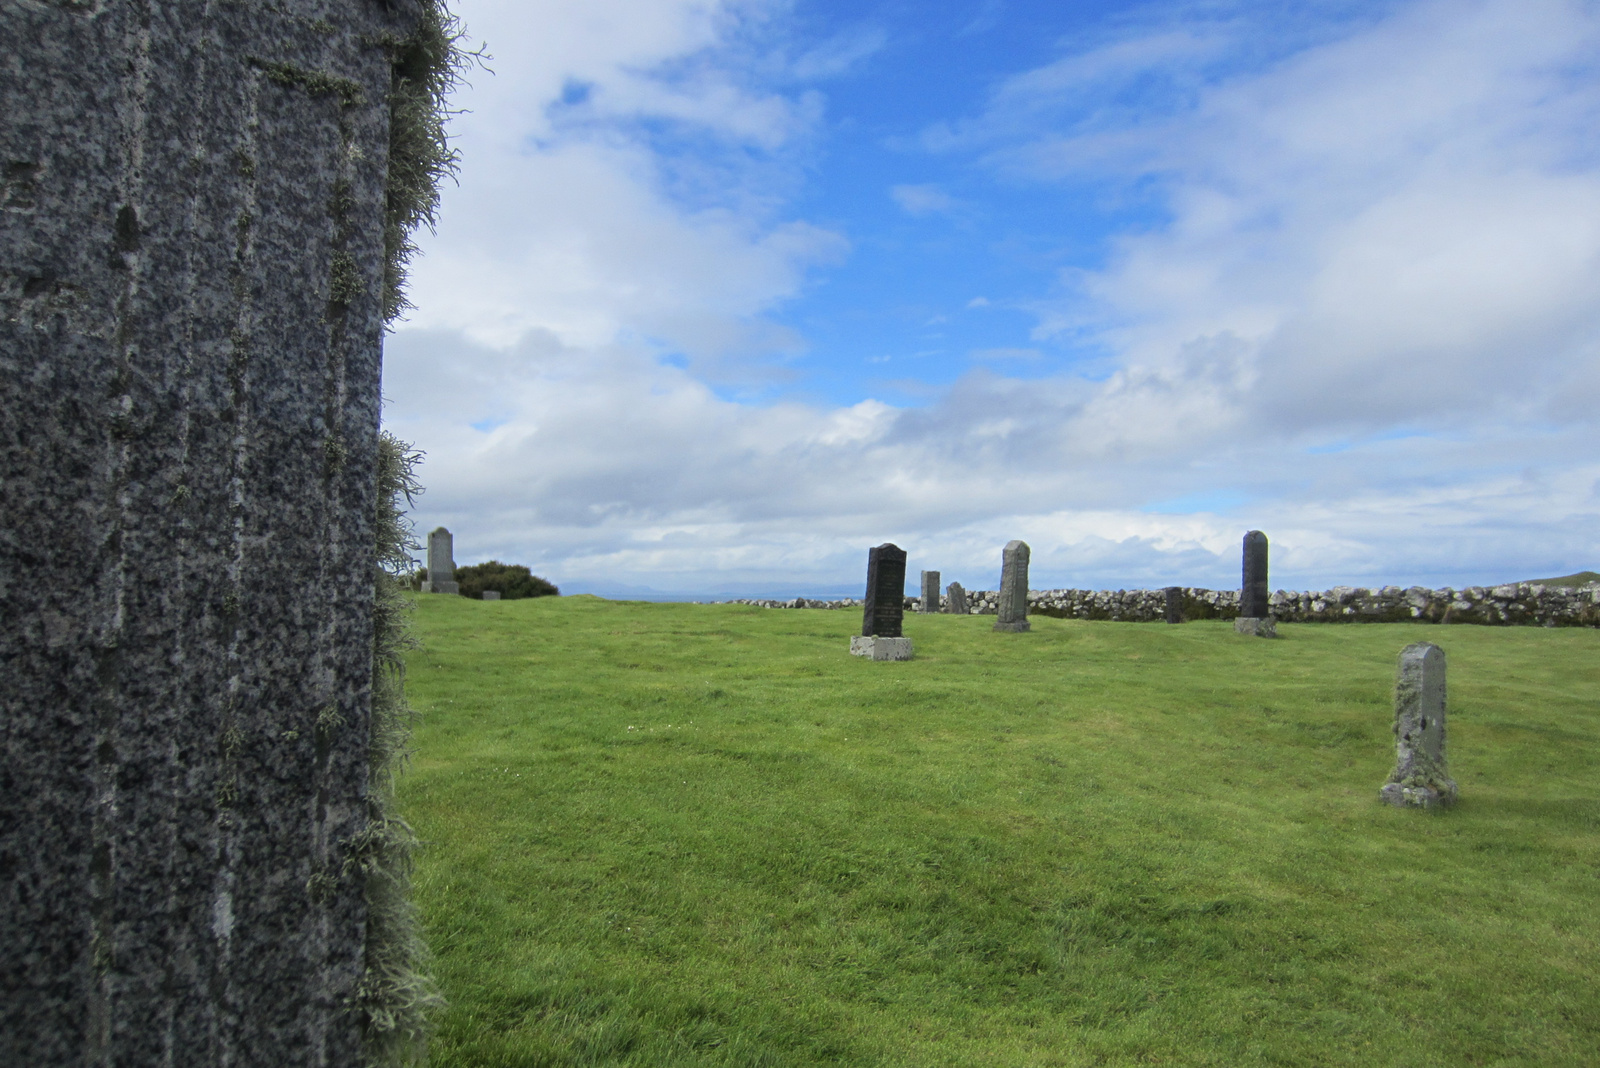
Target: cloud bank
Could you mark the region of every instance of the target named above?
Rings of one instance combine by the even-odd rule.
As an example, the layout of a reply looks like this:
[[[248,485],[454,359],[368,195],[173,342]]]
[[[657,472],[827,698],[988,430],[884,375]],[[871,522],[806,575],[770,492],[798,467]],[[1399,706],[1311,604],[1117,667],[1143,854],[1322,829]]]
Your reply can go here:
[[[879,54],[883,34],[851,29],[820,53],[791,39],[782,7],[731,3],[462,4],[463,15],[494,52],[495,76],[477,76],[458,135],[467,164],[415,275],[416,315],[388,341],[388,425],[429,452],[419,523],[452,527],[461,559],[516,559],[570,588],[844,593],[859,583],[866,547],[889,539],[968,587],[993,587],[1002,543],[1021,536],[1033,546],[1035,586],[1235,585],[1241,533],[1254,526],[1273,536],[1275,585],[1494,581],[1592,566],[1600,486],[1594,407],[1600,371],[1600,161],[1592,144],[1600,93],[1593,63],[1600,13],[1583,2],[1406,3],[1267,61],[1239,59],[1259,26],[1186,21],[1185,10],[1001,80],[965,115],[928,117],[920,143],[928,158],[960,170],[965,202],[975,187],[1146,198],[1155,221],[1107,235],[1099,262],[1062,270],[1008,299],[1033,313],[1038,350],[1089,352],[1077,374],[1004,344],[974,353],[974,370],[917,407],[891,407],[865,388],[854,404],[821,403],[783,375],[806,335],[781,319],[868,232],[848,219],[806,219],[795,208],[807,173],[827,157],[828,79]],[[938,218],[954,202],[943,182],[887,184],[896,213]],[[1118,106],[1133,84],[1145,87],[1139,106]]]

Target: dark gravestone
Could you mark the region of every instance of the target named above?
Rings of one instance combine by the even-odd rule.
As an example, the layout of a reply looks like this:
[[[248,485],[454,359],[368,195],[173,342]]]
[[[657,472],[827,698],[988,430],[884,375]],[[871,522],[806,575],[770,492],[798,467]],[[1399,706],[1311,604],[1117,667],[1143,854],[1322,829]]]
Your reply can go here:
[[[1240,633],[1269,638],[1276,637],[1275,622],[1269,615],[1268,539],[1264,533],[1252,530],[1244,536],[1242,548],[1242,576],[1239,617],[1235,621],[1235,630]]]
[[[1183,598],[1182,587],[1168,587],[1164,589],[1165,605],[1165,621],[1169,624],[1180,624],[1184,622],[1183,613]]]
[[[997,612],[997,620],[993,627],[995,631],[1016,632],[1026,632],[1032,628],[1027,619],[1027,598],[1030,549],[1027,543],[1014,539],[1005,546],[1002,556],[1002,572]]]
[[[1250,618],[1266,618],[1269,613],[1268,539],[1263,532],[1252,530],[1244,536],[1242,550],[1242,578],[1239,616]]]
[[[938,613],[940,609],[940,572],[923,570],[920,574],[921,580],[920,598],[918,607],[918,611],[922,613]]]
[[[946,593],[946,611],[950,614],[969,614],[969,605],[966,590],[958,583],[951,583],[948,587]]]
[[[454,580],[453,535],[442,526],[429,533],[427,540],[427,579],[423,582],[422,592],[453,594],[459,593],[459,584]]]
[[[397,57],[423,11],[417,3],[5,0],[0,14],[0,504],[0,663],[0,1065],[300,1066],[361,1064],[372,989],[363,985],[373,835],[370,720],[373,690],[380,342],[385,316],[386,208]]]
[[[862,637],[902,637],[907,553],[892,543],[886,543],[869,550],[867,581],[864,605]]]
[[[1458,795],[1457,784],[1450,778],[1446,760],[1446,659],[1443,649],[1430,643],[1420,642],[1406,646],[1399,657],[1394,700],[1396,765],[1379,794],[1388,802],[1398,806],[1435,807],[1453,805]]]

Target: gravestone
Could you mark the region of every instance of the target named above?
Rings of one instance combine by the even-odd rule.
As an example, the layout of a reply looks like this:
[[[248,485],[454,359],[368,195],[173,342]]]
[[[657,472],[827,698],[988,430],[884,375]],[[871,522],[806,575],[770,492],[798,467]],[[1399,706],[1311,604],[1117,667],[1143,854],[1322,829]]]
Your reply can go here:
[[[452,533],[442,526],[430,532],[427,538],[427,578],[422,585],[422,593],[459,594],[459,584],[454,580],[453,539]]]
[[[1419,642],[1406,646],[1400,654],[1394,697],[1396,765],[1379,795],[1391,805],[1429,808],[1449,806],[1457,800],[1458,786],[1449,776],[1446,758],[1446,659],[1443,649],[1431,643]]]
[[[852,655],[864,656],[874,660],[910,660],[912,655],[911,641],[902,634],[905,595],[904,591],[907,553],[894,544],[886,543],[869,550],[867,583],[863,606],[862,636],[852,637],[850,649]]]
[[[969,614],[970,609],[966,592],[960,584],[956,582],[949,585],[946,592],[946,611],[950,614]]]
[[[921,594],[918,609],[920,613],[938,613],[940,609],[940,572],[923,570],[921,574]]]
[[[1244,536],[1242,550],[1242,578],[1239,616],[1235,621],[1235,632],[1261,637],[1276,638],[1275,621],[1269,614],[1268,539],[1263,532],[1252,530]]]
[[[484,601],[497,601],[501,600],[501,595],[500,591],[486,590],[481,592],[481,599]]]
[[[1165,621],[1169,624],[1180,624],[1184,622],[1183,613],[1183,597],[1182,588],[1173,586],[1165,588],[1164,592],[1165,600]]]
[[[1015,632],[1026,632],[1032,628],[1027,618],[1028,573],[1030,550],[1027,544],[1019,540],[1013,540],[1005,546],[1002,556],[1002,570],[996,622],[993,627],[994,631]]]
[[[0,1065],[286,1068],[370,1063],[363,1037],[381,1042],[398,972],[381,974],[382,880],[381,753],[371,728],[374,690],[393,683],[375,672],[381,333],[411,218],[391,213],[390,196],[421,195],[403,175],[421,164],[397,138],[400,64],[413,64],[412,36],[433,9],[421,2],[6,0],[0,9],[0,493],[0,664]]]

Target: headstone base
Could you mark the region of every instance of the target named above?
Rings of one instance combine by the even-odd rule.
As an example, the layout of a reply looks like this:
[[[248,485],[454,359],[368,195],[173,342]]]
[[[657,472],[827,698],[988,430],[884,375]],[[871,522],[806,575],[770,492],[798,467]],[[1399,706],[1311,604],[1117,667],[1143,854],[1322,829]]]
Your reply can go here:
[[[446,581],[435,582],[431,580],[423,580],[421,593],[459,594],[459,584],[453,581],[445,582]]]
[[[1457,793],[1454,788],[1441,789],[1433,786],[1407,786],[1397,783],[1389,783],[1380,788],[1380,796],[1386,802],[1397,807],[1418,807],[1427,809],[1451,806],[1456,801]]]
[[[1234,622],[1235,633],[1265,638],[1276,638],[1276,620],[1271,617],[1237,617]]]
[[[913,652],[911,638],[903,637],[851,636],[850,651],[852,655],[866,657],[875,661],[907,661],[913,658]]]
[[[1013,622],[996,622],[992,629],[996,631],[1020,633],[1031,631],[1031,623],[1025,620]]]
[[[497,601],[501,600],[501,593],[498,591],[487,590],[482,592],[481,599],[485,601]]]

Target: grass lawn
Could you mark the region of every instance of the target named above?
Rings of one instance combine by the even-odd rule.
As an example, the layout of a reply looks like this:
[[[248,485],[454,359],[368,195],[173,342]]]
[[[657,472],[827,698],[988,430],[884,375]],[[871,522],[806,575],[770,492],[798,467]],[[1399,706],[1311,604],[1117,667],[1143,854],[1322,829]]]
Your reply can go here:
[[[1237,637],[1228,623],[1130,624],[1035,619],[1031,634],[992,634],[993,617],[907,616],[915,661],[871,664],[846,653],[857,612],[609,602],[583,596],[491,603],[441,596],[419,598],[408,688],[421,715],[400,804],[422,839],[416,892],[449,1006],[432,1049],[434,1066],[1126,1065],[1591,1066],[1600,1063],[1600,631],[1406,625],[1282,625],[1278,642]],[[1444,814],[1390,809],[1376,795],[1393,762],[1391,691],[1399,649],[1417,639],[1441,643],[1450,659],[1449,759],[1463,802]]]

